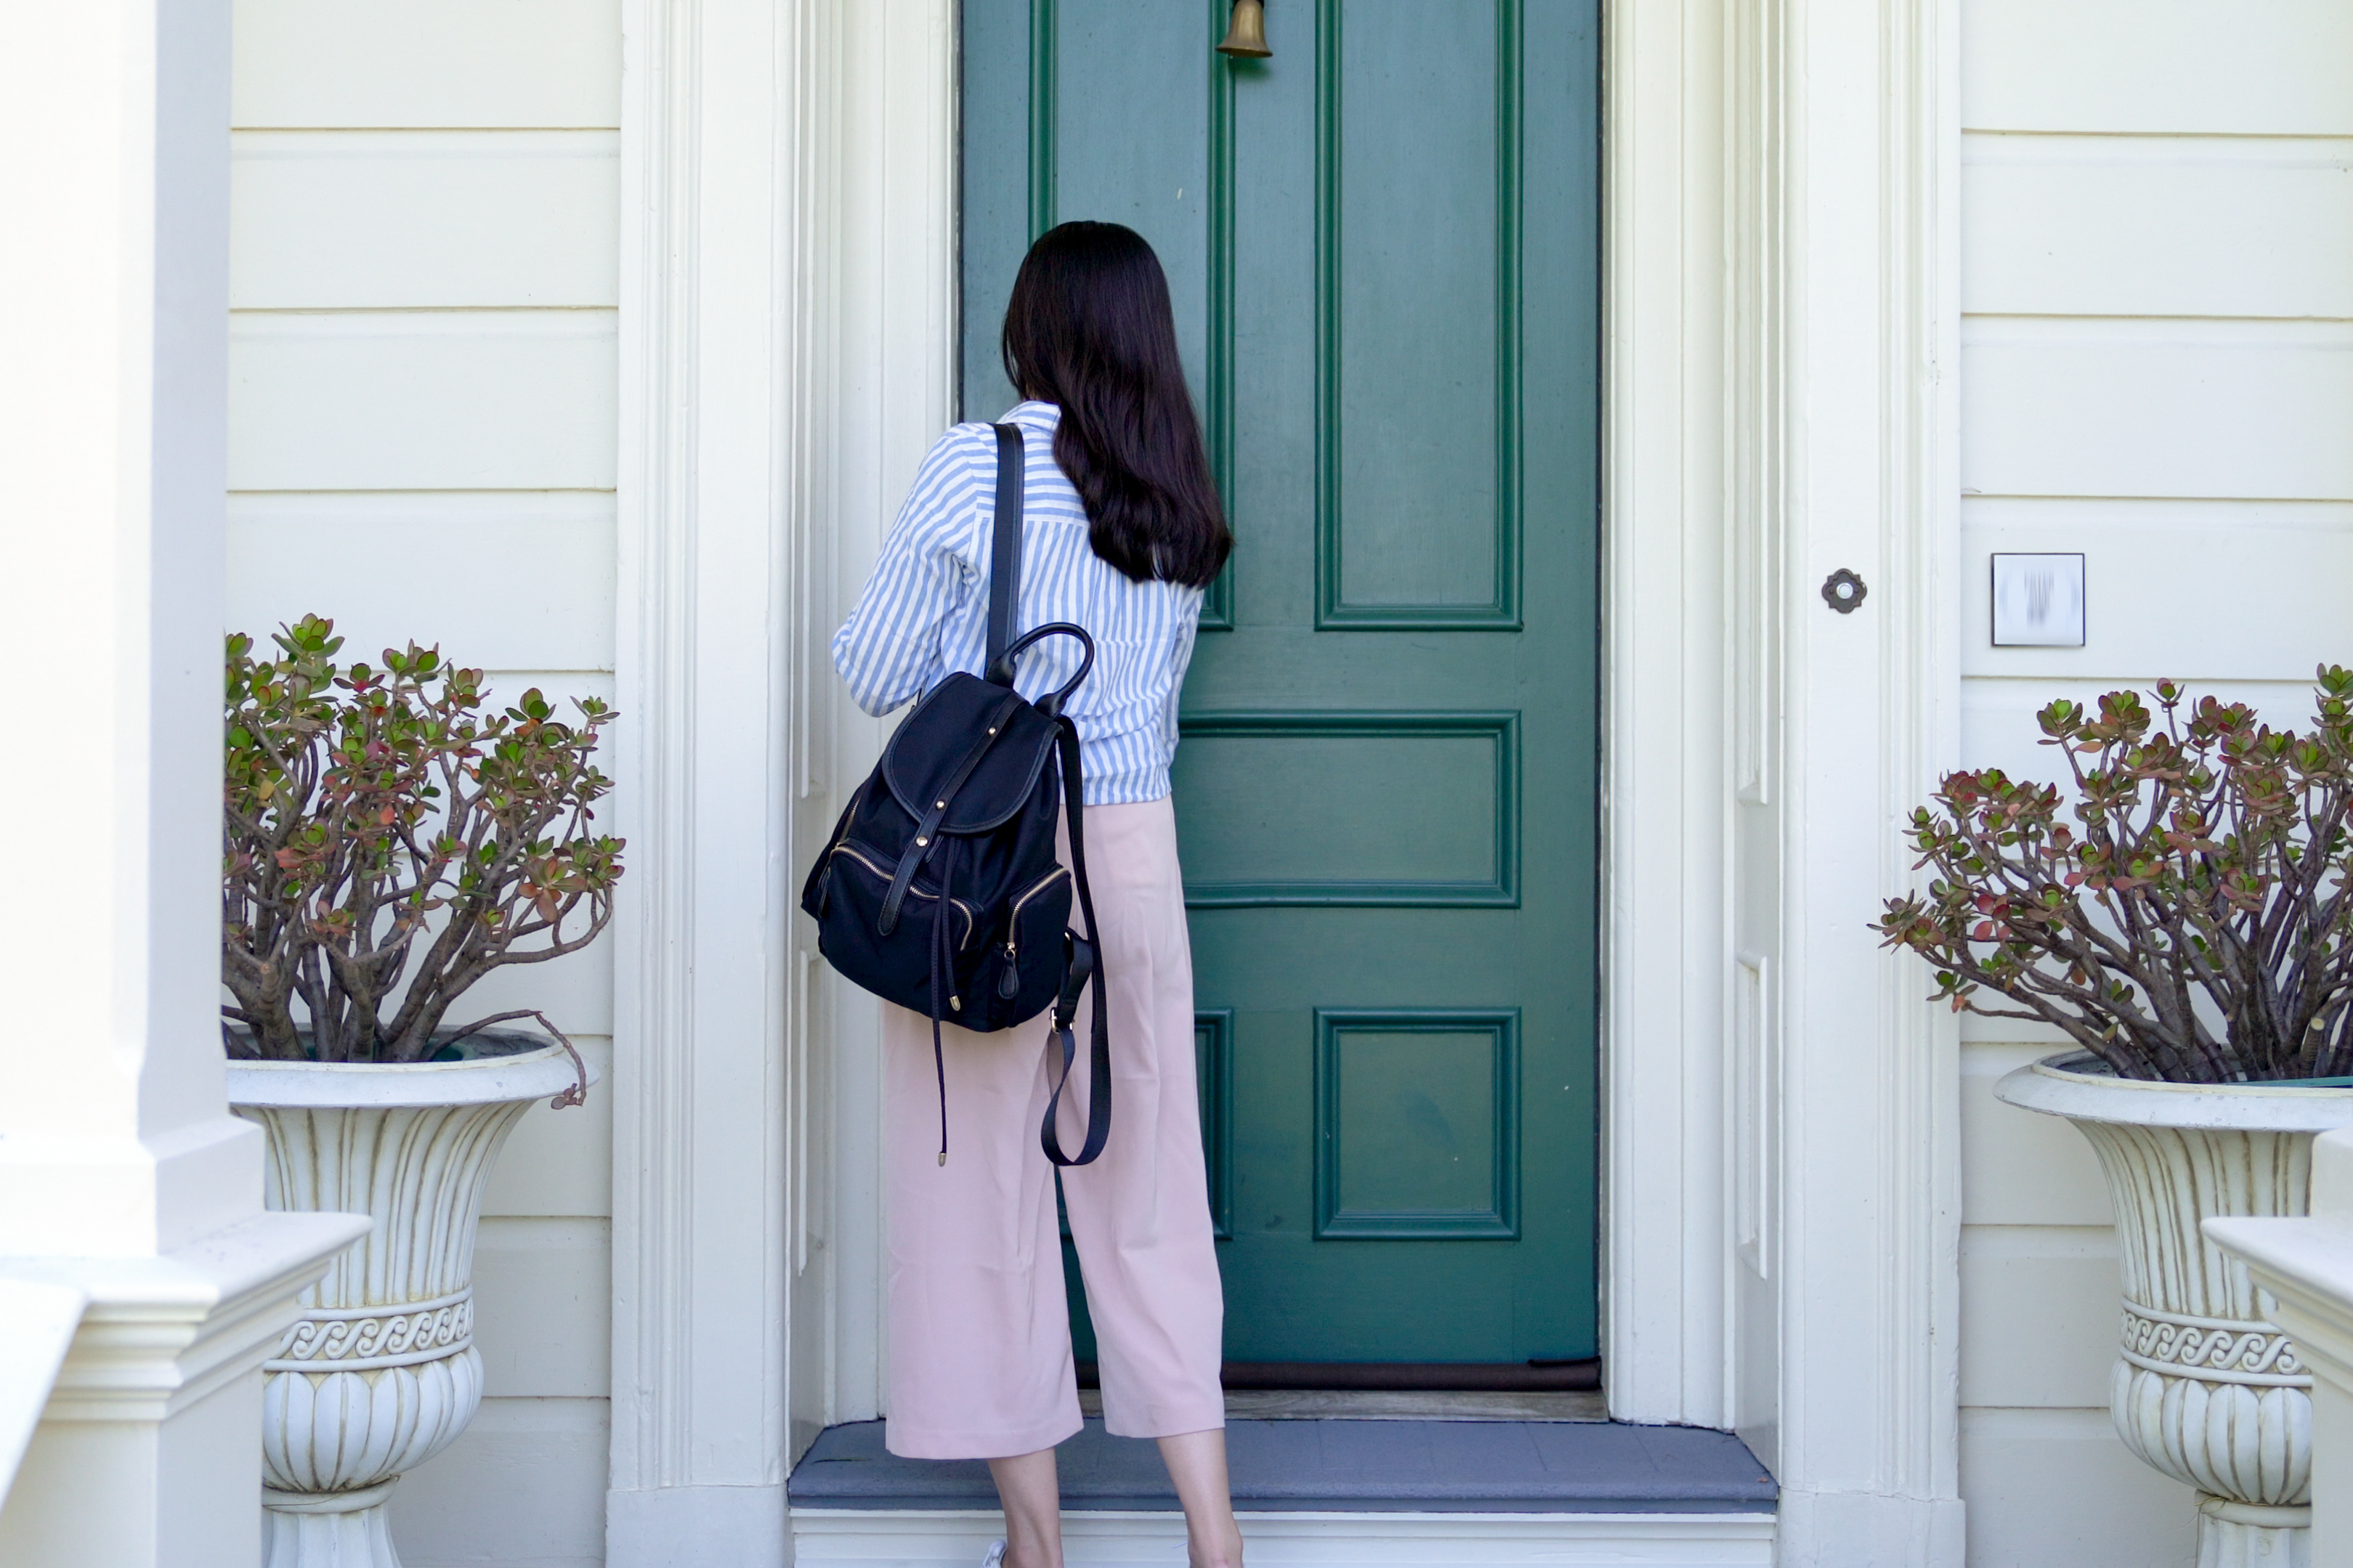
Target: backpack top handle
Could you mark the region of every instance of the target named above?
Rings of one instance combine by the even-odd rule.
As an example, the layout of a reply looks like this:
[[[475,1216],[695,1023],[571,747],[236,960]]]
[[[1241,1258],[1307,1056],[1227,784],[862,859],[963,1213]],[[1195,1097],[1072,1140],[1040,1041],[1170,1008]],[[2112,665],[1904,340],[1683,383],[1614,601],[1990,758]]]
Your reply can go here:
[[[1008,648],[1004,656],[1008,671],[1018,656],[1039,639],[1052,636],[1077,637],[1082,646],[1082,657],[1078,668],[1061,688],[1040,696],[1034,705],[1049,718],[1060,718],[1063,705],[1086,678],[1097,655],[1092,637],[1082,627],[1071,623],[1050,623],[1025,633]]]

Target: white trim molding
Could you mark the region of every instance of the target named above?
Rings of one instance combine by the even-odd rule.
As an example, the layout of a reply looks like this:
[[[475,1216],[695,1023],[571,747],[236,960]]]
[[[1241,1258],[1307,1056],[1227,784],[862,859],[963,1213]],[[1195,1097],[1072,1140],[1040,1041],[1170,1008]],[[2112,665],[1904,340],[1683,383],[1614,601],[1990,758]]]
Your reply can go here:
[[[632,872],[616,937],[613,1432],[607,1556],[617,1564],[780,1560],[785,1548],[786,1266],[781,1131],[786,1120],[786,889],[790,847],[780,741],[788,732],[791,600],[786,429],[798,315],[790,308],[794,180],[802,142],[796,121],[807,6],[735,0],[635,0],[625,5],[617,706],[624,718],[617,806]]]
[[[1737,1427],[1782,1481],[1780,1561],[1957,1563],[1957,1041],[1914,973],[1879,951],[1866,922],[1912,876],[1902,823],[1954,752],[1957,710],[1957,56],[1952,0],[1762,0],[1753,6],[1612,0],[1607,28],[1605,639],[1608,765],[1606,1379],[1615,1416]],[[1819,588],[1840,567],[1864,579],[1863,605],[1839,614]]]
[[[786,1549],[784,1480],[793,1458],[825,1424],[879,1414],[881,1226],[873,1009],[833,994],[794,911],[803,862],[880,743],[874,721],[837,711],[826,639],[923,452],[949,418],[954,343],[954,0],[624,0],[618,808],[631,868],[616,950],[613,1428],[607,1559],[617,1566],[780,1561]]]

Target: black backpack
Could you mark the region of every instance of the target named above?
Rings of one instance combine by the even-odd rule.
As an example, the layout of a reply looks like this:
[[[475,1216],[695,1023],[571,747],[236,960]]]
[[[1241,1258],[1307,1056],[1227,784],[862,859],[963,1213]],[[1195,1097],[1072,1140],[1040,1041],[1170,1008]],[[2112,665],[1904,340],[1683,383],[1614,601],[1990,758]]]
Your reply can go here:
[[[1055,1165],[1087,1164],[1100,1154],[1108,1130],[1112,1093],[1104,983],[1082,844],[1082,789],[1079,731],[1062,708],[1091,670],[1095,648],[1086,631],[1068,623],[1045,624],[1009,642],[1020,573],[1024,447],[1018,427],[997,424],[997,468],[985,678],[955,672],[926,694],[896,732],[875,769],[853,796],[804,886],[801,907],[818,921],[821,954],[851,983],[931,1017],[940,1098],[942,1165],[947,1159],[942,1021],[983,1033],[1018,1026],[1053,1005],[1053,1037],[1061,1047],[1061,1068],[1039,1135]],[[1060,1102],[1076,1056],[1071,1024],[1087,982],[1093,980],[1090,1110],[1082,1151],[1065,1156],[1056,1126]],[[1070,682],[1031,704],[1013,690],[1015,659],[1034,642],[1053,635],[1078,638],[1083,657]],[[1074,865],[1067,872],[1056,858],[1057,773]],[[1086,928],[1083,938],[1068,929],[1074,885]]]

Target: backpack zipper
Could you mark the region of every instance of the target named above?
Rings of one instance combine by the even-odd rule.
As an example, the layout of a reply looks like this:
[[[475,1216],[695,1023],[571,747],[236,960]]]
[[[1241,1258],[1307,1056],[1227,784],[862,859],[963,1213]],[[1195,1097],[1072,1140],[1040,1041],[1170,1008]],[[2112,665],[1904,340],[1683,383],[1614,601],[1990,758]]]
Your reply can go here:
[[[893,872],[847,842],[836,846],[832,854],[848,857],[887,881],[893,876]],[[950,899],[949,904],[963,914],[965,931],[956,949],[960,952],[968,946],[975,931],[976,921],[976,910],[961,899]],[[935,891],[927,891],[911,881],[908,891],[914,897],[935,900],[940,897]]]
[[[1050,872],[1019,895],[1012,904],[1008,919],[1008,937],[1005,946],[1005,956],[1008,967],[1006,981],[1001,984],[1018,988],[1018,935],[1019,916],[1024,906],[1060,879],[1069,877],[1068,868],[1057,864]],[[1013,993],[1009,990],[1003,993],[1008,995]]]

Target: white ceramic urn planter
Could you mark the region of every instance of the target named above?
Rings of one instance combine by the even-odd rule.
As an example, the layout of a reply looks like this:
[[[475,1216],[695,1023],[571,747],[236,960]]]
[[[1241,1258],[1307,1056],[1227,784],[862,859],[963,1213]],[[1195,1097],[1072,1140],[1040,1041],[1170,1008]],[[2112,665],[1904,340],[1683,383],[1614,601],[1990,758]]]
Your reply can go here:
[[[364,1212],[375,1225],[301,1300],[303,1313],[264,1369],[264,1568],[398,1568],[384,1508],[397,1478],[447,1447],[472,1419],[482,1394],[482,1363],[472,1343],[471,1268],[482,1194],[499,1151],[529,1106],[574,1087],[579,1073],[567,1051],[528,1036],[482,1034],[465,1042],[472,1059],[406,1065],[229,1061],[231,1108],[268,1131],[267,1204],[273,1210]]]
[[[2307,1212],[2311,1145],[2316,1133],[2353,1123],[2353,1089],[2260,1084],[2185,1085],[2117,1079],[2087,1053],[2065,1053],[2006,1075],[1995,1090],[2009,1104],[2070,1119],[2094,1148],[2115,1204],[2123,1285],[2121,1350],[2112,1375],[2112,1415],[2120,1437],[2141,1459],[2200,1492],[2199,1568],[2308,1568],[2312,1379],[2285,1334],[2265,1319],[2269,1307],[2244,1267],[2203,1238],[2200,1221],[2219,1215],[2296,1216]]]

